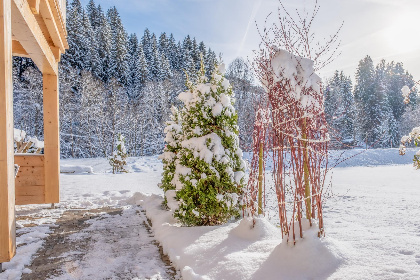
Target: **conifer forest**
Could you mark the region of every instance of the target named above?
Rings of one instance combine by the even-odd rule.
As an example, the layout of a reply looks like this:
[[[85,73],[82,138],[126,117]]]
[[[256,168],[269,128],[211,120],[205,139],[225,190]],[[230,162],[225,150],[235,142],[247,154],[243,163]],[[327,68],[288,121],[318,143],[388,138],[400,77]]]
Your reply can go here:
[[[161,154],[164,147],[164,123],[169,120],[171,105],[180,106],[178,95],[187,88],[186,80],[196,80],[202,59],[207,75],[211,74],[218,61],[223,61],[223,54],[206,46],[205,42],[190,36],[179,39],[168,33],[154,34],[145,27],[144,34],[127,34],[118,11],[115,7],[105,11],[93,0],[85,7],[77,0],[67,2],[67,21],[69,49],[62,57],[60,65],[60,119],[61,157],[66,158],[102,157],[111,155],[119,132],[125,137],[127,151],[130,156],[137,156]],[[402,135],[407,134],[414,125],[419,122],[420,114],[419,95],[413,94],[408,107],[401,102],[401,88],[405,85],[412,87],[415,83],[412,76],[405,70],[402,63],[382,60],[375,66],[371,57],[367,56],[360,60],[356,74],[337,71],[323,82],[325,97],[325,108],[332,141],[331,146],[337,149],[357,147],[397,147]],[[14,111],[15,127],[43,139],[42,102],[42,75],[29,58],[14,57],[13,77],[14,81]],[[248,152],[252,144],[252,134],[257,100],[262,88],[254,78],[247,58],[238,58],[228,64],[226,77],[231,81],[235,95],[241,149]]]

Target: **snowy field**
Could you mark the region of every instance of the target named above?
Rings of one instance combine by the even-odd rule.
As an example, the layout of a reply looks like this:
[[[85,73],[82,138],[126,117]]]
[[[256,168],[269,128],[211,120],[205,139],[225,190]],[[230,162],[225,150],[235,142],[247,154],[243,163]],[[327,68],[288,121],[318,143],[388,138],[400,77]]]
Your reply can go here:
[[[61,216],[69,210],[81,211],[110,207],[122,211],[117,215],[104,214],[89,221],[87,228],[69,235],[68,240],[77,243],[89,238],[88,252],[79,256],[78,249],[72,249],[60,257],[69,259],[52,279],[119,279],[130,275],[129,279],[169,279],[181,277],[185,279],[413,279],[420,279],[420,171],[415,171],[411,164],[413,149],[404,157],[399,157],[396,149],[383,150],[370,150],[346,161],[332,171],[332,196],[325,205],[326,237],[321,240],[313,238],[315,231],[307,231],[305,240],[301,241],[293,248],[281,242],[281,235],[276,225],[276,212],[268,213],[271,223],[259,218],[255,229],[251,231],[248,221],[234,221],[224,226],[187,228],[181,227],[160,207],[162,192],[157,186],[161,178],[162,166],[157,157],[129,158],[130,174],[110,174],[110,167],[106,159],[73,159],[61,160],[67,171],[74,169],[78,172],[61,175],[61,202],[56,209],[49,209],[47,205],[17,207],[18,245],[17,257],[2,266],[7,270],[0,275],[0,279],[19,279],[31,274],[30,264],[55,229]],[[159,242],[177,270],[177,275],[171,275],[161,260],[157,249],[150,245],[154,238]],[[152,233],[148,233],[143,225],[146,219],[145,212],[152,223]],[[91,170],[85,167],[92,167],[94,173],[79,173]],[[358,151],[347,151],[350,156]],[[118,273],[125,273],[123,277],[118,277]]]

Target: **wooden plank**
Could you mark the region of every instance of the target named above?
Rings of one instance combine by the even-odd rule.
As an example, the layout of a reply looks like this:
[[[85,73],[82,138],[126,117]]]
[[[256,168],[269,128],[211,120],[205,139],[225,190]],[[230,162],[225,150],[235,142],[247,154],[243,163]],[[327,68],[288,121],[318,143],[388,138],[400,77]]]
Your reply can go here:
[[[46,203],[59,203],[59,185],[60,163],[59,127],[59,98],[58,94],[59,84],[57,75],[43,74],[43,100],[44,110],[43,108],[44,116],[44,145],[45,189],[45,197]]]
[[[28,54],[19,42],[15,40],[13,40],[12,43],[12,52],[13,56],[17,56],[30,58],[29,54]]]
[[[48,0],[41,0],[40,9],[40,13],[47,28],[50,36],[56,48],[57,47],[63,54],[65,51],[65,47],[58,27],[56,22],[54,18],[54,15]],[[58,60],[57,58],[56,56],[56,60]]]
[[[45,199],[43,195],[41,196],[20,196],[16,198],[16,205],[20,205],[37,204],[45,204]]]
[[[40,8],[40,0],[27,0],[33,14],[39,14]]]
[[[34,62],[38,67],[42,73],[51,74],[58,74],[58,64],[50,47],[41,29],[26,0],[12,0],[12,30],[13,36],[17,39]]]
[[[26,185],[28,186],[16,187],[16,199],[17,201],[20,196],[35,196],[40,197],[38,196],[45,197],[45,187],[44,185],[40,186],[34,186]]]
[[[44,155],[40,154],[15,154],[14,158],[15,160],[14,162],[21,167],[43,167],[44,165]]]
[[[44,167],[20,167],[18,173],[16,177],[15,182],[16,187],[22,187],[30,185],[39,185],[37,186],[45,185],[45,180]]]
[[[10,261],[16,253],[15,220],[15,195],[14,172],[14,159],[13,155],[14,151],[13,138],[13,96],[12,73],[12,47],[11,4],[11,0],[0,0],[0,263]]]

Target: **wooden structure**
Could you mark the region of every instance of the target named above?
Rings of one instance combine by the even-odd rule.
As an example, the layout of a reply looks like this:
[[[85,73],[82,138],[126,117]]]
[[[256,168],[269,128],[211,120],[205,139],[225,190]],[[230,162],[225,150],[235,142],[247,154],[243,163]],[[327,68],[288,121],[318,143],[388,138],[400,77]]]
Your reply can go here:
[[[0,263],[10,261],[15,254],[15,204],[59,203],[59,155],[58,66],[61,54],[68,48],[66,26],[66,0],[0,0]],[[12,55],[31,58],[43,74],[44,137],[44,155],[14,155],[13,128],[13,96],[12,73]],[[20,166],[18,177],[14,177],[14,162]]]

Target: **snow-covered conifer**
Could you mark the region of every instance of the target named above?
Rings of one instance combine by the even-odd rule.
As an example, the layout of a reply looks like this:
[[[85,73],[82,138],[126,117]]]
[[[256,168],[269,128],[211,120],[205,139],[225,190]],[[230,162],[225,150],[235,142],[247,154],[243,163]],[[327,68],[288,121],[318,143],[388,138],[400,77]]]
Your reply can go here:
[[[118,137],[116,143],[116,148],[113,153],[113,154],[109,159],[109,161],[113,169],[113,173],[126,173],[128,172],[126,168],[127,162],[126,160],[128,156],[125,146],[125,139],[123,135],[118,133]]]
[[[208,83],[205,74],[204,64],[202,65],[197,84],[187,83],[189,90],[181,93],[179,97],[185,106],[182,112],[182,122],[183,140],[177,157],[174,177],[172,183],[176,188],[176,198],[179,203],[179,209],[175,211],[175,216],[186,225],[214,225],[222,223],[239,215],[240,206],[239,201],[243,191],[245,164],[242,158],[242,152],[239,146],[237,119],[237,114],[233,106],[233,91],[228,80],[223,77],[224,65],[219,66]]]

